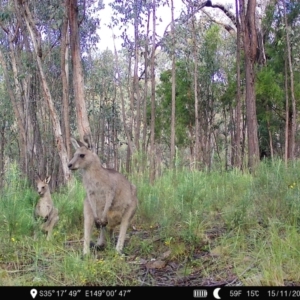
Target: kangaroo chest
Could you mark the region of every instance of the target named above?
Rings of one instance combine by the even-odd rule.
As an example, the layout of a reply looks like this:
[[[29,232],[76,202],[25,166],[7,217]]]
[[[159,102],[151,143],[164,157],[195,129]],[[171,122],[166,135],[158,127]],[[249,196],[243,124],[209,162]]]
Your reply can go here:
[[[105,201],[105,198],[113,193],[113,189],[109,181],[106,177],[96,180],[90,177],[85,177],[83,181],[84,181],[84,185],[89,196],[93,198],[102,199]]]
[[[41,198],[38,202],[36,206],[35,212],[37,216],[44,218],[48,217],[49,213],[50,213],[52,208],[52,204],[45,200],[46,199]]]
[[[104,179],[104,181],[99,179],[100,180],[87,180],[91,178],[86,178],[84,181],[84,186],[85,186],[88,199],[90,205],[94,214],[101,218],[101,216],[104,210],[106,202],[110,199],[115,197],[114,192],[114,190],[109,181]]]

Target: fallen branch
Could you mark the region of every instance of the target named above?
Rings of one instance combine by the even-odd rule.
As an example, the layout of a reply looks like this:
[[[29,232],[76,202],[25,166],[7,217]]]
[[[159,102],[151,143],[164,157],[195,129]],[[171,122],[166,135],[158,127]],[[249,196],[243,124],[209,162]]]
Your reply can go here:
[[[8,273],[13,273],[26,272],[30,272],[35,270],[35,268],[31,268],[29,269],[25,269],[11,270],[4,270]]]

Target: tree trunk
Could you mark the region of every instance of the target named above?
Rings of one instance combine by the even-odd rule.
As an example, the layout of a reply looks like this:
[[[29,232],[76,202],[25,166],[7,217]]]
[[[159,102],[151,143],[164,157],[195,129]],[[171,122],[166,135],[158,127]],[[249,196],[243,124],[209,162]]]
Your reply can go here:
[[[57,112],[55,108],[54,104],[48,85],[43,69],[42,61],[41,59],[42,55],[41,42],[41,38],[39,33],[36,28],[29,9],[27,2],[22,3],[25,6],[19,6],[22,10],[24,7],[23,13],[27,28],[30,34],[32,41],[36,58],[38,68],[42,82],[42,85],[44,93],[48,106],[53,127],[55,139],[56,144],[61,161],[64,177],[65,182],[69,181],[70,177],[70,171],[68,167],[68,157],[62,136],[61,128]]]
[[[132,91],[133,83],[131,83],[131,78],[132,58],[132,53],[128,53],[128,60],[129,58],[128,67],[128,79],[127,77],[128,82],[127,85],[128,95],[130,95],[130,106],[129,121],[129,125],[127,128],[127,132],[131,141],[133,141],[134,131],[133,126],[134,128],[134,92]],[[131,150],[129,146],[127,149],[127,154],[126,169],[128,173],[130,171],[132,152],[133,148]],[[133,147],[133,143],[132,142],[132,147]],[[132,49],[128,50],[131,51],[131,50]]]
[[[145,46],[144,56],[145,64],[145,70],[144,89],[144,93],[143,114],[143,155],[145,155],[146,154],[148,145],[147,140],[147,114],[148,94],[148,63],[149,59],[148,55],[149,47],[149,38],[151,10],[150,10],[148,6],[147,21],[146,37]],[[147,159],[143,160],[143,167],[142,171],[144,171],[146,167],[146,160]]]
[[[257,132],[258,128],[257,121],[256,108],[255,81],[255,72],[254,68],[256,59],[257,51],[257,37],[255,23],[255,18],[256,0],[248,1],[246,14],[244,10],[245,4],[245,0],[240,1],[241,27],[243,34],[245,57],[246,86],[246,109],[248,141],[248,166],[251,172],[254,170],[259,161],[258,133]]]
[[[117,113],[116,110],[116,95],[113,99],[112,109],[113,109],[112,113],[113,117],[112,124],[112,137],[113,143],[112,147],[113,157],[113,163],[115,170],[118,170],[117,150],[116,146],[118,143],[118,132],[116,124]]]
[[[236,15],[237,37],[237,44],[236,61],[237,83],[236,103],[235,118],[235,144],[233,148],[234,165],[235,167],[240,168],[241,168],[241,95],[240,88],[241,90],[240,77],[240,61],[241,39],[241,34],[239,18],[238,19],[239,13],[239,1],[237,0],[235,1],[236,9]]]
[[[192,25],[193,47],[194,69],[194,81],[193,79],[194,87],[194,96],[195,118],[195,139],[194,160],[194,165],[197,170],[200,158],[200,142],[199,137],[200,133],[199,118],[199,110],[198,105],[199,101],[198,96],[198,63],[197,65],[198,59],[198,55],[196,37],[195,18],[194,13],[194,9],[192,6],[192,15],[193,13],[192,21]]]
[[[134,41],[135,45],[134,54],[135,58],[134,63],[134,68],[133,89],[133,99],[136,100],[136,116],[135,137],[135,145],[137,150],[139,151],[140,147],[140,125],[141,121],[140,102],[139,78],[138,74],[139,56],[140,43],[139,40],[139,30],[138,26],[139,22],[139,12],[140,0],[135,0],[134,3]]]
[[[68,59],[69,61],[68,50],[68,39],[69,41],[68,32],[68,25],[67,4],[68,0],[65,0],[65,15],[63,16],[63,20],[61,36],[61,69],[62,87],[63,91],[62,95],[63,109],[63,131],[65,139],[66,148],[68,157],[71,158],[71,151],[70,130],[70,120],[69,116],[70,112],[69,107],[69,66]]]
[[[73,72],[73,85],[76,107],[78,130],[81,141],[86,137],[92,141],[92,137],[88,117],[85,100],[84,89],[84,81],[81,62],[80,48],[79,35],[78,12],[78,5],[77,0],[68,0],[66,2],[68,11],[70,31],[70,38],[71,52]]]
[[[172,168],[174,168],[175,160],[175,117],[176,113],[175,109],[176,93],[176,78],[175,57],[175,34],[174,13],[174,5],[173,0],[171,0],[171,18],[172,22],[171,25],[172,45],[172,85],[171,116],[171,129],[170,150],[170,164]]]
[[[274,154],[273,145],[272,131],[271,130],[270,122],[271,121],[267,120],[267,126],[269,137],[270,154],[270,155],[273,161]]]
[[[9,97],[11,102],[18,127],[19,134],[18,135],[18,139],[20,147],[20,157],[21,165],[24,169],[25,164],[26,150],[26,134],[23,119],[23,114],[20,106],[16,100],[13,92],[13,88],[11,87],[10,80],[7,69],[5,61],[1,49],[0,52],[0,61],[2,68],[2,70],[6,84]],[[13,60],[11,62],[13,65]],[[21,100],[21,98],[19,102],[20,104]],[[15,89],[17,89],[16,86]]]
[[[122,86],[121,83],[121,73],[119,69],[118,55],[117,52],[116,47],[114,42],[114,44],[115,61],[117,77],[119,81],[120,96],[121,100],[122,119],[124,126],[124,131],[127,139],[128,145],[129,154],[130,154],[134,153],[134,149],[129,132],[126,123],[125,104]]]
[[[287,58],[285,58],[285,111],[285,144],[284,159],[286,167],[287,167],[289,148],[289,123],[290,125],[289,116],[289,109],[290,105],[289,104],[288,87],[288,83]]]
[[[150,129],[151,127],[150,144],[150,183],[153,184],[155,179],[155,125],[155,86],[156,88],[155,81],[155,57],[156,41],[155,36],[156,38],[156,0],[153,0],[152,3],[153,7],[152,8],[153,13],[152,17],[153,23],[152,42],[151,63],[151,122]]]
[[[289,78],[290,89],[291,101],[291,108],[288,104],[288,109],[290,112],[290,119],[289,117],[290,124],[288,144],[288,159],[294,160],[295,150],[295,141],[296,131],[297,123],[296,125],[297,115],[296,104],[294,88],[294,76],[292,62],[291,47],[289,34],[290,28],[287,21],[286,10],[286,5],[284,1],[283,0],[284,14],[284,19],[286,35],[286,44],[288,71],[286,74],[287,78]],[[285,92],[289,94],[289,89],[288,88]]]

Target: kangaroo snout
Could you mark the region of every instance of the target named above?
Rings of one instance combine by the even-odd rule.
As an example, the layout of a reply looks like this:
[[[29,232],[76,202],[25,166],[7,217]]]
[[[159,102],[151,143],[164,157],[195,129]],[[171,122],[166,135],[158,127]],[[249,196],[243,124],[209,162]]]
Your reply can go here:
[[[68,167],[70,170],[77,170],[76,166],[73,164],[75,163],[69,162]]]

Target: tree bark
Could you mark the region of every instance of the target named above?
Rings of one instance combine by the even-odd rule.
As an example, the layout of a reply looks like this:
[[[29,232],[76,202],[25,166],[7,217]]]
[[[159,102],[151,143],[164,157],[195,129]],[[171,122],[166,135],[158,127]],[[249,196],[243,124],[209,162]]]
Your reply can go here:
[[[134,53],[135,57],[134,64],[134,68],[133,89],[133,97],[136,101],[136,116],[135,137],[135,145],[137,150],[139,151],[140,147],[140,126],[141,122],[140,101],[139,79],[138,73],[139,57],[140,42],[139,41],[139,26],[138,28],[139,20],[139,12],[140,0],[135,0],[134,3],[134,40],[135,46]]]
[[[256,110],[255,80],[255,72],[254,68],[256,59],[257,51],[257,37],[255,23],[255,18],[256,0],[248,1],[247,10],[245,13],[245,0],[241,0],[240,5],[241,27],[243,35],[245,58],[246,87],[246,107],[247,127],[248,149],[248,166],[250,171],[254,171],[255,168],[259,161],[258,130]]]
[[[200,142],[199,138],[200,134],[199,113],[199,109],[198,105],[199,101],[198,96],[198,63],[197,65],[198,59],[198,55],[196,37],[195,18],[194,13],[194,9],[192,6],[192,15],[193,13],[192,21],[192,25],[193,47],[194,69],[194,81],[193,79],[194,87],[194,96],[195,118],[195,142],[194,157],[194,161],[195,167],[197,170],[200,158]]]
[[[173,0],[171,0],[171,18],[172,22],[171,26],[172,46],[172,90],[171,111],[171,129],[170,150],[170,163],[172,167],[173,169],[175,165],[175,122],[176,110],[175,112],[176,104],[176,76],[175,55],[175,34],[174,13],[174,5]]]
[[[145,155],[146,153],[148,144],[147,143],[147,117],[148,87],[148,73],[149,59],[148,55],[149,49],[149,38],[151,10],[148,6],[147,21],[146,37],[145,46],[144,57],[145,63],[144,61],[145,66],[145,70],[144,89],[144,93],[143,114],[143,151]],[[146,166],[145,167],[145,163],[143,163],[143,171]]]
[[[36,56],[36,59],[38,68],[42,82],[42,85],[44,93],[49,110],[53,128],[56,144],[61,161],[64,178],[65,182],[69,181],[70,177],[70,171],[68,167],[68,157],[62,136],[61,128],[57,112],[55,108],[54,104],[48,85],[46,77],[44,73],[42,62],[42,58],[41,39],[40,35],[36,28],[31,15],[27,2],[23,2],[23,6],[19,6],[22,10],[26,24],[28,30],[30,34]]]
[[[61,69],[62,87],[63,91],[62,95],[63,109],[63,131],[65,139],[66,148],[68,157],[71,158],[71,150],[70,129],[70,120],[69,116],[70,112],[69,107],[69,65],[68,61],[69,57],[68,52],[68,42],[69,38],[68,33],[68,25],[67,4],[68,0],[65,0],[65,15],[63,16],[63,20],[61,38]]]
[[[239,13],[239,1],[237,0],[235,1],[236,9],[236,15],[237,37],[237,43],[236,60],[237,82],[236,104],[235,117],[235,144],[233,148],[234,165],[235,167],[240,168],[241,168],[241,96],[240,69],[240,63],[241,41],[241,34],[239,18],[238,19]]]
[[[2,70],[6,84],[9,97],[11,102],[18,127],[19,132],[18,137],[18,139],[20,147],[20,154],[21,166],[25,167],[26,151],[26,133],[23,120],[23,114],[20,105],[18,105],[18,101],[16,101],[14,93],[10,83],[10,79],[8,73],[4,57],[1,50],[0,51],[0,61],[2,68]],[[12,63],[13,65],[13,60]]]
[[[156,41],[155,36],[156,38],[156,0],[152,0],[152,12],[153,10],[152,19],[153,23],[152,25],[153,29],[152,36],[152,43],[151,64],[150,70],[151,74],[151,117],[150,132],[151,130],[150,139],[150,183],[153,184],[155,179],[155,108],[155,86],[156,88],[155,81],[155,57]]]
[[[292,63],[291,46],[289,34],[290,27],[288,24],[286,13],[286,5],[284,1],[283,0],[284,14],[284,19],[286,35],[286,51],[287,59],[288,71],[286,75],[289,80],[291,101],[291,107],[287,104],[287,108],[289,112],[289,127],[288,150],[288,156],[287,158],[292,160],[294,159],[295,151],[295,140],[297,124],[296,123],[297,117],[296,102],[294,88],[294,75]],[[287,96],[289,93],[289,89],[286,90]]]
[[[92,142],[92,138],[91,131],[86,107],[84,91],[84,81],[82,69],[80,50],[79,34],[78,15],[78,5],[77,0],[69,0],[65,2],[67,2],[68,8],[67,6],[68,11],[70,32],[70,39],[71,51],[73,74],[73,85],[76,107],[78,130],[81,141],[86,137]],[[92,147],[94,148],[93,142]]]
[[[124,126],[124,130],[127,140],[130,153],[134,153],[134,149],[129,132],[129,131],[126,124],[125,105],[123,91],[121,84],[121,82],[119,82],[120,94],[121,101],[122,119]],[[118,76],[119,81],[121,81],[121,71],[120,73],[119,67],[118,56],[115,44],[114,42],[114,49],[115,59],[117,78]]]

